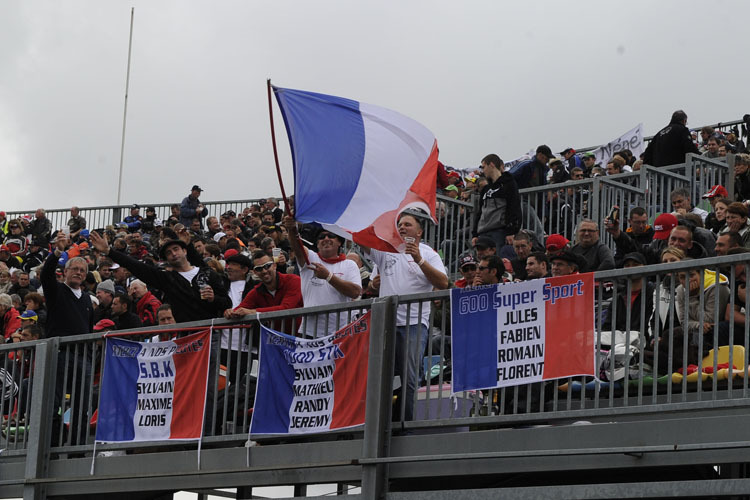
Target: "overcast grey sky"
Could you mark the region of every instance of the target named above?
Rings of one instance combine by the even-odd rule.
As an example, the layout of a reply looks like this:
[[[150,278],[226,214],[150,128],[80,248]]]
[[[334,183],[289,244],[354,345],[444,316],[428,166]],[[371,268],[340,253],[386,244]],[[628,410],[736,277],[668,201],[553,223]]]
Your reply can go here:
[[[436,134],[444,164],[460,167],[475,166],[486,153],[495,152],[508,161],[544,142],[557,151],[609,142],[642,121],[647,136],[664,126],[675,109],[684,108],[692,126],[740,118],[750,107],[746,100],[748,76],[746,30],[749,1],[519,1],[266,1],[49,1],[1,0],[0,7],[0,169],[2,184],[1,210],[107,205],[116,201],[130,9],[135,6],[135,18],[122,203],[178,202],[195,182],[204,188],[203,201],[256,197],[279,193],[270,142],[265,81],[270,76],[276,85],[334,94],[394,109],[423,123]],[[291,162],[283,124],[277,110],[277,133],[287,191],[293,191]]]

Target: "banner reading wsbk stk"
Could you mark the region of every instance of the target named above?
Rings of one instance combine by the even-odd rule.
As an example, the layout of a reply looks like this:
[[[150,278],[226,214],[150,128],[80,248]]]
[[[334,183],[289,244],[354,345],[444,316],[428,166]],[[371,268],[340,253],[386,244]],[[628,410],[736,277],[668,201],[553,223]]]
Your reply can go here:
[[[594,297],[593,274],[588,273],[466,289],[453,289],[451,293],[453,392],[511,386],[565,377],[595,374],[594,343]]]

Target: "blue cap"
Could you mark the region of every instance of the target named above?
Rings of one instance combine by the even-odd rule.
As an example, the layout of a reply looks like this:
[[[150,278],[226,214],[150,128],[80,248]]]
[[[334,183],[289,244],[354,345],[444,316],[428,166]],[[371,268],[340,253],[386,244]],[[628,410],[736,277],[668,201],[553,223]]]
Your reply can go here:
[[[23,312],[24,313],[18,315],[17,317],[23,320],[29,320],[38,321],[38,316],[36,312],[32,310],[27,310]]]

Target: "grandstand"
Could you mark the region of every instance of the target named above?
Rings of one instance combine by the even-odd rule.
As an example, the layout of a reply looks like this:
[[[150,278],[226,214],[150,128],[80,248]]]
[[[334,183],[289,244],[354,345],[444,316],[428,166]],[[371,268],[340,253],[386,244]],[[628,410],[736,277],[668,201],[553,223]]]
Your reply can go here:
[[[364,427],[311,435],[249,436],[255,395],[245,372],[255,373],[256,356],[248,356],[243,371],[229,361],[210,383],[215,384],[206,408],[210,420],[198,450],[195,443],[160,441],[94,445],[99,379],[73,379],[57,419],[54,392],[59,373],[78,373],[66,364],[103,357],[102,333],[88,333],[0,345],[4,383],[0,387],[4,415],[0,443],[0,497],[49,498],[171,498],[176,491],[188,491],[199,497],[256,498],[258,487],[291,485],[294,497],[312,497],[311,485],[334,484],[338,494],[374,499],[552,498],[573,499],[618,498],[750,498],[750,416],[750,314],[750,295],[740,294],[750,263],[743,251],[695,259],[594,271],[593,306],[596,377],[576,376],[495,389],[467,390],[452,396],[451,290],[408,295],[367,298],[346,303],[269,312],[236,320],[216,319],[124,331],[132,341],[211,328],[233,337],[245,328],[254,333],[262,326],[319,324],[318,318],[345,318],[347,323],[371,312]],[[720,159],[688,153],[683,163],[660,168],[643,165],[636,171],[521,189],[524,228],[538,235],[560,234],[575,240],[575,229],[584,218],[603,224],[614,205],[626,213],[635,207],[644,207],[649,222],[672,210],[670,193],[684,188],[696,206],[712,209],[703,195],[717,184],[734,193],[736,155]],[[396,315],[399,306],[419,310],[433,304],[421,386],[415,397],[416,419],[407,421],[392,400],[404,399],[405,390],[393,384]],[[427,226],[424,241],[440,252],[452,281],[461,276],[461,259],[471,248],[471,231],[480,197],[458,198],[440,192],[437,224]],[[127,215],[129,206],[81,207],[91,229],[117,225]],[[205,202],[209,215],[217,217],[261,204],[260,199]],[[68,209],[45,211],[54,229],[64,228],[71,215]],[[701,329],[694,342],[682,342],[681,332],[696,325]],[[153,204],[158,219],[169,219],[170,203]],[[602,230],[602,241],[614,252],[619,249],[617,239]],[[248,351],[257,355],[258,336],[248,336]],[[700,292],[696,297],[688,281],[695,274]],[[82,443],[71,426],[83,421]],[[88,407],[75,414],[77,400],[88,401]],[[736,312],[734,321],[724,321],[726,310]],[[7,213],[9,221],[32,212]],[[714,126],[729,129],[743,121]],[[706,292],[712,286],[726,294]]]

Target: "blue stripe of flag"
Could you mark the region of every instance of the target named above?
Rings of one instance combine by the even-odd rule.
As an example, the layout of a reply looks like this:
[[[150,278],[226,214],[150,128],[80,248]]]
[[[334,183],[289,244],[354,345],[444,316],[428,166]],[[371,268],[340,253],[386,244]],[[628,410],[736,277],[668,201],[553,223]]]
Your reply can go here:
[[[295,183],[295,217],[298,221],[335,224],[350,202],[359,183],[365,155],[365,135],[363,119],[359,109],[359,102],[339,97],[297,90],[273,87],[284,119],[293,156]]]
[[[115,338],[107,338],[106,343],[104,373],[102,377],[100,403],[98,410],[98,417],[96,433],[96,440],[109,442],[130,441],[135,437],[133,418],[136,409],[137,399],[137,382],[139,370],[137,357],[130,357],[114,356],[113,345],[139,353],[140,348],[139,343]]]
[[[497,312],[492,305],[496,287],[483,287],[475,289],[452,289],[451,294],[453,388],[453,392],[497,386]]]
[[[293,398],[294,369],[286,360],[283,354],[284,350],[294,351],[295,349],[269,342],[269,338],[274,335],[280,335],[294,341],[295,338],[261,327],[261,355],[255,401],[251,426],[251,434],[277,434],[288,433],[289,423],[289,413]]]

